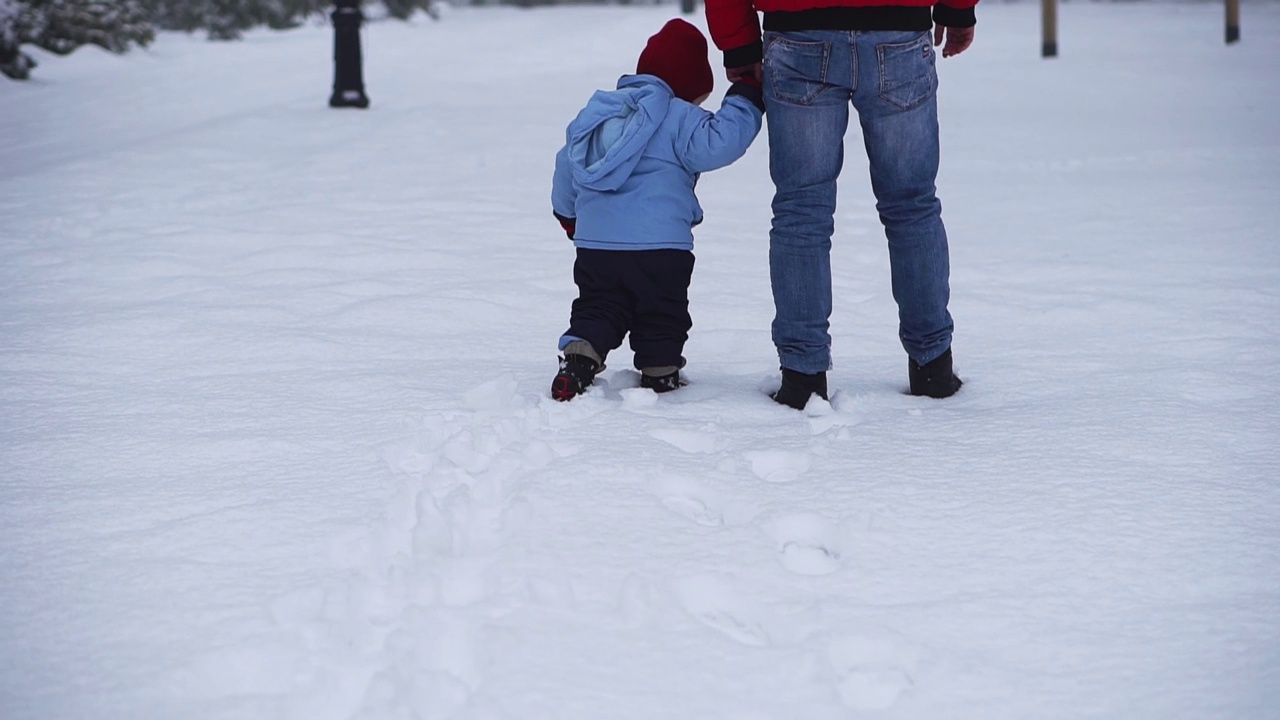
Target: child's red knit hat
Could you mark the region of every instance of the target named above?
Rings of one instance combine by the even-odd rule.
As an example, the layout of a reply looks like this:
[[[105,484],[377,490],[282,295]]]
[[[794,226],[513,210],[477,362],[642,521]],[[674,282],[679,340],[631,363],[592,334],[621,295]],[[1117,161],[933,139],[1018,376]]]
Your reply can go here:
[[[713,91],[714,79],[708,60],[708,45],[705,37],[697,27],[679,18],[670,20],[658,33],[650,37],[637,65],[637,73],[653,75],[665,81],[672,89],[677,97],[689,102],[694,102]]]

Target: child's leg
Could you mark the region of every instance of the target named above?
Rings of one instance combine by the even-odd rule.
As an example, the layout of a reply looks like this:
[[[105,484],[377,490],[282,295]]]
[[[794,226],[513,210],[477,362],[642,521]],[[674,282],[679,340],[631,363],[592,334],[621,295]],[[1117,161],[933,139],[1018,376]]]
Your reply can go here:
[[[669,370],[668,375],[686,364],[682,353],[692,322],[688,308],[688,291],[694,264],[693,252],[681,250],[637,251],[633,271],[628,275],[629,285],[636,299],[635,314],[631,327],[630,344],[634,352],[634,364],[636,368],[654,373],[659,369]]]
[[[574,269],[574,280],[580,294],[572,303],[570,325],[560,339],[559,349],[568,353],[575,342],[583,341],[588,342],[598,356],[594,358],[601,365],[609,352],[620,346],[632,322],[634,299],[618,269],[626,269],[627,263],[620,263],[618,256],[632,253],[582,249],[578,249]]]
[[[570,326],[557,344],[563,355],[551,387],[551,397],[560,401],[571,400],[593,384],[595,376],[603,367],[605,358],[610,351],[619,347],[632,319],[634,301],[618,269],[628,265],[617,261],[618,252],[578,249],[574,269],[574,279],[579,289],[579,296],[572,304]]]

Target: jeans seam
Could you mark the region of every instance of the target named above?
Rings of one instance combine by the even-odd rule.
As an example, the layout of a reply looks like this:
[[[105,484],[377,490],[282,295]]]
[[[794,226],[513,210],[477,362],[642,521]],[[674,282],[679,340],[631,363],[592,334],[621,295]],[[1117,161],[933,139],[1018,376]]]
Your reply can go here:
[[[850,79],[849,88],[851,101],[859,86],[859,57],[857,43],[857,32],[848,32],[850,60]]]

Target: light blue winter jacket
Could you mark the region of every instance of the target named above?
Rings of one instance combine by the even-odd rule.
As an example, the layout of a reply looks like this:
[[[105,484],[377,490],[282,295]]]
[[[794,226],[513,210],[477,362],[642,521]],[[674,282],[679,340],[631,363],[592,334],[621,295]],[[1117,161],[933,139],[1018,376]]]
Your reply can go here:
[[[702,221],[702,212],[694,191],[699,174],[729,165],[744,154],[762,127],[762,112],[748,98],[730,93],[716,114],[675,97],[667,83],[652,75],[622,76],[615,91],[597,91],[567,129],[565,146],[557,153],[552,192],[552,207],[558,215],[576,220],[574,243],[581,248],[612,250],[693,249],[692,227]]]

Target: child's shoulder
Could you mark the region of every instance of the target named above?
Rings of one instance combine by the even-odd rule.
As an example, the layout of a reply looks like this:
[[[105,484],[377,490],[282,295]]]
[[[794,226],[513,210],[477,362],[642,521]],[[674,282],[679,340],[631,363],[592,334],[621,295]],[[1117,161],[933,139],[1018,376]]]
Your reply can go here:
[[[668,108],[668,116],[684,121],[691,119],[699,120],[714,114],[714,113],[700,106],[674,96],[670,101]]]

